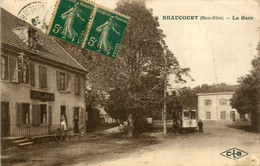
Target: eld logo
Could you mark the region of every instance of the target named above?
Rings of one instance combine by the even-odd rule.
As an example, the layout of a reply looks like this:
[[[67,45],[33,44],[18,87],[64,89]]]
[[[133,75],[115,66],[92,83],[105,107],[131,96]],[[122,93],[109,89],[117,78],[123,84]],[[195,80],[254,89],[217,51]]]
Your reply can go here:
[[[230,149],[219,154],[221,155],[228,158],[235,160],[237,159],[245,156],[249,154],[248,153],[239,149],[235,148],[231,148],[233,149]]]

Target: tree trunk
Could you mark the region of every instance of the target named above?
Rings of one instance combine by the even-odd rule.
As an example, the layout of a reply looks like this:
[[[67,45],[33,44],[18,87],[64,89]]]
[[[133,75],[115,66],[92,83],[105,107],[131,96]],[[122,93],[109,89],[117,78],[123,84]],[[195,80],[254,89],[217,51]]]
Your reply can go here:
[[[260,132],[260,111],[259,111],[255,113],[252,113],[251,116],[251,125],[252,123],[253,130]]]
[[[132,114],[129,114],[128,117],[128,121],[127,136],[129,137],[133,137],[134,133],[134,128]]]

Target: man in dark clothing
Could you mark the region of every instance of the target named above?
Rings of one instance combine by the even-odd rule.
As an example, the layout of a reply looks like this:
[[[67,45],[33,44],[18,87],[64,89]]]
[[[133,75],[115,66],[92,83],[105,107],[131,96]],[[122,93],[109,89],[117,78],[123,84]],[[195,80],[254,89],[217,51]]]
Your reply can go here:
[[[201,120],[198,121],[199,132],[203,132],[203,124]]]

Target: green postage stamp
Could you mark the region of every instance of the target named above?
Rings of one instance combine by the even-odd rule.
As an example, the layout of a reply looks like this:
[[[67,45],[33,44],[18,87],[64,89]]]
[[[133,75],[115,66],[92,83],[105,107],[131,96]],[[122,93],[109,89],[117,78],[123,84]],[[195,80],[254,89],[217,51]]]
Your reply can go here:
[[[125,30],[128,23],[128,18],[118,14],[103,9],[99,7],[98,7],[95,14],[89,33],[84,44],[84,48],[86,48],[104,55],[108,56],[112,58],[116,58],[124,33]]]
[[[82,47],[112,58],[116,58],[125,31],[129,20],[129,17],[111,10],[105,8],[91,2],[82,0],[58,0],[53,17],[52,18],[48,34],[55,37]]]
[[[83,40],[90,20],[91,15],[94,9],[94,5],[88,2],[83,1],[71,0],[58,0],[54,16],[52,19],[49,31],[48,32],[49,35],[53,36],[76,45],[81,46]]]

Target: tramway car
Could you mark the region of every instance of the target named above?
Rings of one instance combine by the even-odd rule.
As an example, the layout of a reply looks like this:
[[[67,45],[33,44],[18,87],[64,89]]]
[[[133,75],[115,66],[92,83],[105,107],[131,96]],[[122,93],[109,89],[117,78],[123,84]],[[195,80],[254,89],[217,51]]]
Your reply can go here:
[[[182,128],[185,129],[196,129],[197,127],[197,121],[196,114],[196,110],[183,110],[182,113]]]
[[[197,127],[197,121],[196,114],[196,110],[189,109],[185,109],[178,113],[178,114],[173,120],[173,127],[174,131],[178,132],[187,130],[190,131],[195,131]]]

